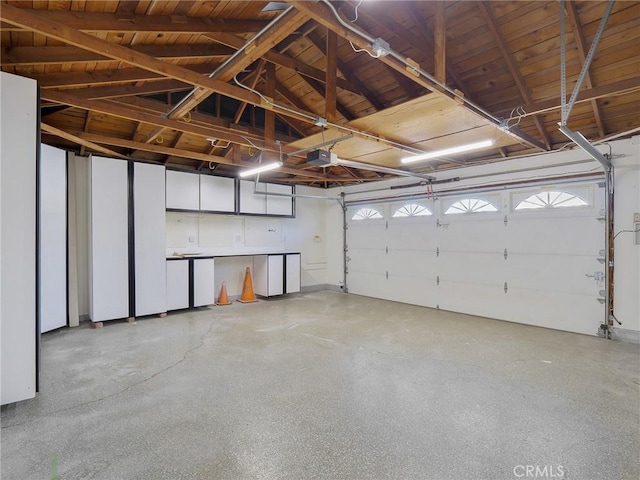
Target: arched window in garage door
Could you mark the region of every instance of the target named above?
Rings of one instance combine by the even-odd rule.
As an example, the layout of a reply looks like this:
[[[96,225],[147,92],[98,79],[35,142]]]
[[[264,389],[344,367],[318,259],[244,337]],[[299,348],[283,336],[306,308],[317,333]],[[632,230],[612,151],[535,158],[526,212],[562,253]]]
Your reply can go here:
[[[417,204],[413,203],[404,205],[395,211],[392,216],[394,218],[412,217],[421,216],[429,216],[433,214],[428,208]]]
[[[383,216],[380,211],[369,207],[364,207],[360,209],[353,215],[352,220],[380,219],[384,217]]]
[[[560,191],[544,191],[530,196],[518,203],[514,210],[540,209],[547,208],[556,208],[575,207],[586,206],[589,204],[580,197],[572,193]]]
[[[455,202],[445,211],[445,215],[456,214],[482,213],[485,212],[496,212],[498,211],[497,207],[488,201],[476,198],[466,198]]]

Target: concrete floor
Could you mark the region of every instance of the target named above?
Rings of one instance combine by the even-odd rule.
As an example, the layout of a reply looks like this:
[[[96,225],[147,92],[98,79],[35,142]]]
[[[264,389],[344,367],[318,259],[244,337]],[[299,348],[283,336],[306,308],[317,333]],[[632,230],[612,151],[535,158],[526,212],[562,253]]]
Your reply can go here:
[[[57,472],[62,479],[177,479],[312,478],[507,479],[534,478],[601,479],[636,479],[640,477],[639,346],[327,291],[250,304],[239,304],[139,320],[135,323],[111,322],[98,331],[85,324],[43,336],[41,392],[36,399],[2,408],[2,479],[45,479]]]

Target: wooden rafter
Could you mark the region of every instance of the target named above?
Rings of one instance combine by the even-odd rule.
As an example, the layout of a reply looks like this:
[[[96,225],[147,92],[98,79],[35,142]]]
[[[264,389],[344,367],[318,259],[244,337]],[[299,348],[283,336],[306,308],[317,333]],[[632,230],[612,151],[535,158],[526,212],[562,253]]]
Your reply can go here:
[[[384,106],[369,89],[351,70],[337,55],[336,57],[336,64],[338,71],[342,73],[346,80],[352,87],[352,91],[363,97],[377,110],[382,110]],[[323,43],[320,36],[315,30],[308,37],[316,47],[320,51],[324,54]],[[339,76],[337,79],[338,85],[342,79]]]
[[[442,83],[446,84],[446,36],[445,13],[445,5],[443,0],[438,0],[436,3],[435,26],[434,35],[435,42],[434,59],[434,75],[436,79]]]
[[[149,144],[113,137],[95,134],[79,132],[72,133],[83,139],[96,143],[144,151],[193,160],[198,160],[207,162],[212,161],[216,163],[241,167],[251,167],[256,165],[252,162],[243,161],[239,162],[220,156],[209,155],[188,150],[184,150],[155,144]],[[324,180],[341,181],[341,177],[331,176],[306,170],[295,169],[285,166],[279,169],[280,172],[293,175]]]
[[[325,54],[327,63],[326,72],[325,107],[325,118],[331,123],[335,123],[337,119],[337,34],[329,29],[327,32]]]
[[[501,53],[502,57],[505,61],[513,79],[516,84],[522,98],[525,103],[531,103],[532,99],[531,95],[518,69],[516,60],[508,47],[505,39],[492,12],[491,7],[486,1],[477,2],[477,4],[494,38]],[[543,140],[547,150],[551,149],[551,143],[549,135],[544,126],[540,118],[534,114],[533,120],[540,135]]]
[[[567,13],[574,32],[578,53],[583,64],[585,63],[588,51],[583,31],[579,19],[576,7],[574,1],[568,0],[565,4]],[[605,137],[605,130],[601,112],[596,99],[590,100],[600,137]],[[586,87],[591,88],[595,87],[589,70],[587,70],[585,78]]]
[[[168,63],[84,33],[25,10],[4,3],[0,15],[3,21],[20,26],[72,45],[102,54],[111,58],[135,65],[163,76],[181,80],[207,91],[220,93],[235,99],[255,105],[260,105],[266,109],[275,108],[270,105],[264,105],[259,96],[240,87],[234,86],[220,80],[212,79],[180,66]],[[305,111],[299,115],[295,112],[284,112],[289,116],[293,116],[309,123],[313,121]]]
[[[297,10],[292,9],[279,16],[278,21],[264,31],[258,40],[250,41],[245,48],[244,54],[232,57],[218,69],[209,78],[214,81],[226,83],[248,66],[271,49],[307,20],[306,14]],[[201,86],[197,86],[187,101],[181,103],[179,107],[172,109],[168,116],[170,118],[181,118],[217,90]],[[162,128],[157,128],[144,141],[151,142],[162,132]]]
[[[7,66],[18,66],[50,64],[101,62],[113,62],[113,59],[91,51],[87,51],[73,46],[51,46],[41,47],[25,46],[9,47],[5,46],[0,50],[2,65]],[[168,59],[202,59],[223,58],[227,57],[233,53],[233,49],[220,44],[199,44],[197,45],[132,45],[127,48],[152,57]]]
[[[83,127],[83,132],[88,132],[89,130],[91,119],[92,112],[87,110],[85,120]],[[80,151],[80,155],[83,156],[85,155],[85,150],[86,146],[82,144]]]
[[[265,65],[265,60],[261,59],[258,63],[253,72],[247,76],[244,80],[245,82],[249,82],[248,86],[254,89],[260,79],[260,77]],[[239,107],[234,117],[234,122],[232,123],[238,124],[248,104],[244,101]]]
[[[276,68],[274,64],[270,62],[266,64],[265,84],[266,82],[265,93],[269,98],[274,98],[276,91]],[[265,111],[264,132],[265,133],[264,138],[266,144],[273,144],[275,140],[275,121],[276,119],[274,111]]]
[[[280,66],[292,70],[301,75],[312,78],[319,81],[325,82],[325,73],[321,70],[291,57],[282,52],[272,50],[264,54],[261,58]],[[207,37],[223,45],[232,47],[236,49],[240,48],[246,41],[241,37],[230,34],[208,34]],[[337,78],[337,86],[342,89],[354,93],[359,94],[358,90],[345,79]]]
[[[55,22],[64,24],[72,29],[88,32],[104,32],[121,33],[125,32],[138,33],[184,33],[203,34],[213,32],[223,32],[236,33],[257,32],[266,26],[266,22],[261,20],[244,20],[189,17],[185,15],[147,15],[128,13],[108,13],[64,11],[60,10],[49,10],[45,13],[49,19]],[[6,25],[2,27],[2,31],[28,29],[28,27],[14,24],[14,28]],[[132,2],[122,1],[120,5]]]
[[[88,147],[94,151],[109,155],[110,156],[118,158],[127,159],[128,157],[110,149],[66,131],[64,131],[53,126],[41,122],[40,127],[43,132],[54,135],[82,146],[83,147]],[[78,133],[84,133],[83,131]]]

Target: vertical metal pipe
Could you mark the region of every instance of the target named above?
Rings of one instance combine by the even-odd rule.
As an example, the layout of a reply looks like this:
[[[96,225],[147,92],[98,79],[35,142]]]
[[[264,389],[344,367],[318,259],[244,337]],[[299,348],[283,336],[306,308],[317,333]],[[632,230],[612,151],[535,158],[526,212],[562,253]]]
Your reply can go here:
[[[341,198],[340,203],[343,213],[343,292],[348,294],[347,278],[348,268],[347,264],[348,260],[348,255],[347,232],[348,227],[347,220],[347,207],[345,203],[345,193],[341,191]]]
[[[614,313],[614,290],[613,286],[614,264],[614,170],[612,165],[605,170],[606,177],[605,178],[605,222],[606,226],[605,249],[605,281],[606,285],[605,292],[605,297],[606,311],[605,316],[606,334],[607,338],[611,338],[611,331],[613,327]]]

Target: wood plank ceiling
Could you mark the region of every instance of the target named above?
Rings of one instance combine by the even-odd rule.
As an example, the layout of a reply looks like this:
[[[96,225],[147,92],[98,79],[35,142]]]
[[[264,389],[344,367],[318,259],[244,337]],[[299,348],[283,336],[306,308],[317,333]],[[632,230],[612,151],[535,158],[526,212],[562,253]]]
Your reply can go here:
[[[394,176],[392,168],[419,174],[562,148],[568,141],[556,128],[560,118],[560,1],[336,1],[304,2],[148,0],[116,1],[57,0],[11,1],[0,3],[1,70],[36,79],[41,87],[42,141],[84,154],[91,153],[154,162],[173,167],[231,175],[260,161],[282,158],[284,166],[263,176],[272,181],[327,186],[366,182]],[[615,5],[567,125],[593,141],[633,135],[640,129],[640,1],[618,1]],[[565,1],[567,93],[571,93],[605,11],[606,1]],[[486,139],[495,141],[490,148],[403,166],[400,159],[409,155]],[[306,163],[306,153],[320,145],[352,163],[348,166],[315,167]],[[371,45],[387,42],[392,54],[377,56]],[[353,167],[353,161],[373,165],[373,169]]]

